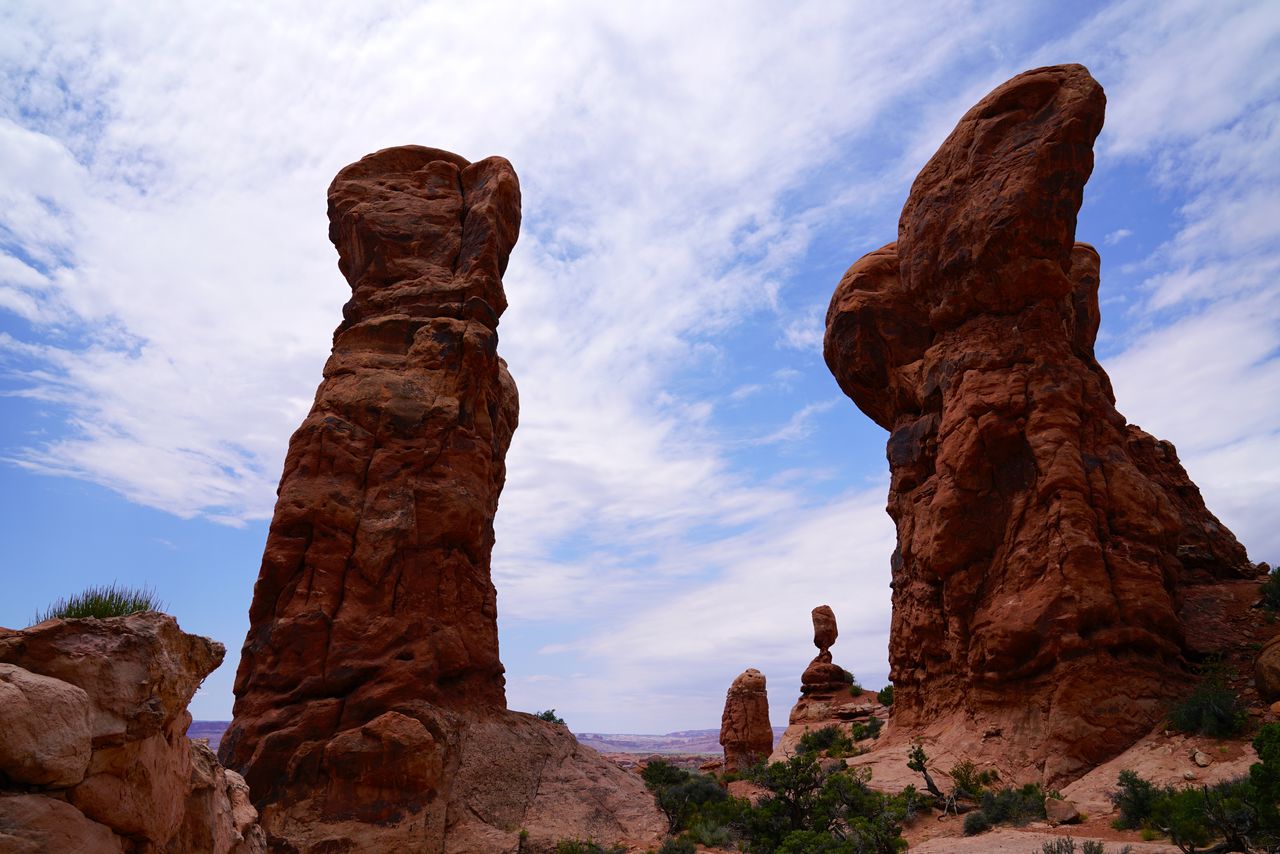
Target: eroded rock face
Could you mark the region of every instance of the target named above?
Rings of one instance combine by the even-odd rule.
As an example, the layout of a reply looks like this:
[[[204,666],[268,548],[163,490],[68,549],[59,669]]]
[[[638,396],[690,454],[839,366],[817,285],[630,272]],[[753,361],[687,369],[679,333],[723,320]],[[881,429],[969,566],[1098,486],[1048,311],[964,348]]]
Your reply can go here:
[[[339,171],[328,192],[329,236],[339,253],[339,268],[352,289],[313,408],[291,440],[257,585],[235,688],[234,720],[219,748],[223,762],[244,774],[273,847],[300,852],[349,850],[444,851],[455,838],[484,837],[478,850],[516,850],[521,827],[539,837],[533,798],[510,793],[496,828],[460,782],[483,757],[474,732],[486,726],[527,733],[555,725],[529,722],[505,709],[503,668],[498,656],[496,593],[490,577],[493,524],[518,411],[516,387],[497,351],[497,324],[507,304],[501,280],[521,222],[518,178],[505,158],[493,157],[474,163],[444,151],[407,145],[374,153]],[[507,739],[505,761],[524,765],[534,791],[558,791],[564,815],[604,803],[553,785],[566,761],[546,738]],[[627,775],[588,751],[574,754],[574,768],[618,792]],[[617,837],[644,836],[646,830],[621,818]],[[494,781],[499,792],[515,778]]]
[[[773,732],[770,720],[765,675],[751,667],[735,678],[726,695],[719,740],[724,752],[724,771],[740,771],[769,756],[773,748]]]
[[[1253,575],[1243,548],[1208,510],[1169,445],[1126,423],[1092,348],[1098,327],[1099,257],[1092,247],[1074,242],[1076,216],[1093,163],[1092,144],[1103,124],[1104,91],[1081,65],[1030,70],[999,87],[968,112],[917,178],[901,215],[898,241],[862,257],[841,279],[827,316],[825,359],[846,394],[890,434],[887,451],[892,475],[888,511],[897,524],[890,651],[897,733],[930,731],[1013,757],[1050,780],[1064,780],[1119,752],[1144,734],[1186,677],[1179,593],[1186,585]]]
[[[220,767],[206,748],[195,746],[184,736],[191,719],[186,707],[203,679],[221,663],[225,651],[220,643],[182,632],[172,616],[151,612],[109,619],[50,620],[19,632],[0,628],[0,849],[20,851],[104,851],[209,852],[213,854],[261,854],[266,843],[239,776]],[[239,809],[212,809],[207,804],[217,793],[230,805],[232,791],[239,791]],[[23,786],[18,793],[3,791],[6,784]]]

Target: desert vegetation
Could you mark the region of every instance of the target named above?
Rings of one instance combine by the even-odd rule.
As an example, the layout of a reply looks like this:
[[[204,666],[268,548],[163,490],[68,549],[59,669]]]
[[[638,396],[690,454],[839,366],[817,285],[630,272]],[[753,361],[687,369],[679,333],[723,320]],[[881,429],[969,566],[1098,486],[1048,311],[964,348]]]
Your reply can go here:
[[[157,597],[155,591],[147,587],[133,588],[118,585],[114,582],[108,585],[92,586],[77,594],[57,600],[43,612],[38,612],[31,624],[35,625],[49,619],[92,618],[106,618],[124,616],[135,613],[162,610],[163,604]]]

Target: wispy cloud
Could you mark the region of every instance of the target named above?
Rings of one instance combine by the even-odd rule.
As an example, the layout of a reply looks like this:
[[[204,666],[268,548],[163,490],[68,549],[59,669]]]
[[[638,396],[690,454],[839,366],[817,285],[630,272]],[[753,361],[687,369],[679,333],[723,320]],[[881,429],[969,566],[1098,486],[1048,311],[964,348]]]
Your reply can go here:
[[[505,633],[552,631],[535,645],[598,662],[573,684],[605,715],[611,665],[634,670],[636,708],[658,716],[662,697],[717,696],[740,667],[733,649],[790,675],[807,660],[807,609],[829,597],[866,636],[847,666],[882,672],[888,600],[883,578],[893,534],[883,511],[883,488],[854,496],[757,473],[734,458],[751,426],[723,419],[769,401],[791,417],[755,446],[763,452],[825,439],[843,451],[843,437],[823,434],[835,404],[804,383],[820,365],[821,311],[838,275],[796,276],[821,239],[837,230],[852,259],[890,237],[906,184],[966,107],[1001,79],[1043,59],[1015,42],[1035,15],[1022,4],[937,3],[929,15],[894,4],[739,4],[731,16],[711,5],[655,3],[640,17],[621,4],[479,4],[225,9],[216,4],[162,12],[128,4],[9,6],[0,34],[0,306],[30,330],[0,339],[8,388],[58,406],[68,429],[6,453],[12,464],[105,485],[136,502],[188,517],[242,523],[269,515],[286,440],[308,407],[347,291],[327,242],[323,190],[336,169],[369,151],[406,141],[511,158],[522,178],[526,224],[509,268],[501,347],[521,388],[522,418],[509,457],[494,560]],[[1205,347],[1273,331],[1274,306],[1262,298],[1273,280],[1275,140],[1273,22],[1264,5],[1239,5],[1212,15],[1193,4],[1115,3],[1050,48],[1051,60],[1086,58],[1110,92],[1106,155],[1142,159],[1165,189],[1192,187],[1177,232],[1142,267],[1147,282],[1133,346],[1113,366],[1124,412],[1192,450],[1189,465],[1240,465],[1233,449],[1273,450],[1261,417],[1242,412],[1234,433],[1192,440],[1205,427],[1144,395],[1167,368],[1175,329]],[[1230,409],[1273,383],[1267,354],[1247,349],[1189,385]],[[645,666],[639,652],[671,646],[680,619],[699,621],[698,653],[721,662]],[[1176,328],[1162,315],[1231,291],[1241,301]],[[748,376],[731,368],[761,350],[784,354],[793,364],[762,363]],[[1274,478],[1260,465],[1246,492],[1270,496]],[[803,614],[750,608],[756,590]],[[871,472],[883,470],[882,437],[872,428]],[[513,669],[513,703],[543,698],[528,693]],[[1225,485],[1215,496],[1233,508],[1246,504]],[[755,322],[750,342],[733,336]]]

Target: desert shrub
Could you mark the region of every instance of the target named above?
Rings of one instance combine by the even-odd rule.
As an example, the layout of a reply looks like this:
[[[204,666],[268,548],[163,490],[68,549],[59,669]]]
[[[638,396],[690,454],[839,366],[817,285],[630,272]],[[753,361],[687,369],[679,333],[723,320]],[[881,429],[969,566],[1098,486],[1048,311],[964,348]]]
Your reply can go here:
[[[1217,738],[1225,738],[1239,734],[1244,728],[1247,718],[1238,697],[1227,685],[1225,675],[1216,668],[1208,672],[1192,694],[1185,700],[1171,708],[1168,716],[1170,724],[1173,729],[1189,733],[1197,733]]]
[[[1280,610],[1280,567],[1271,571],[1261,586],[1260,592],[1262,597],[1262,602],[1264,606],[1272,610]]]
[[[620,845],[606,848],[591,840],[561,840],[556,844],[555,854],[626,854],[626,848]]]
[[[1110,795],[1112,803],[1119,811],[1119,816],[1112,822],[1115,829],[1141,829],[1151,817],[1156,803],[1173,791],[1168,787],[1157,787],[1153,783],[1138,776],[1135,771],[1125,770],[1120,772],[1117,783],[1117,790]]]
[[[1041,854],[1075,854],[1076,846],[1074,839],[1070,837],[1060,837],[1056,839],[1043,842],[1041,849]]]
[[[973,761],[965,760],[953,766],[949,773],[953,783],[953,795],[977,800],[985,789],[998,779],[998,774],[993,770],[978,770]]]
[[[739,823],[747,851],[753,854],[894,854],[902,849],[901,826],[914,817],[923,804],[913,788],[893,797],[871,790],[866,784],[869,774],[863,770],[854,773],[844,769],[828,773],[819,766],[815,753],[801,753],[790,760],[752,769],[750,779],[769,792],[755,806],[744,809]]]
[[[651,791],[655,791],[659,788],[683,782],[691,776],[691,772],[682,769],[662,759],[655,759],[647,764],[642,770],[641,775],[646,785]]]
[[[566,721],[562,718],[556,715],[556,710],[553,708],[538,712],[534,715],[541,720],[560,725],[567,726]]]
[[[965,836],[969,836],[976,835],[991,829],[992,825],[983,812],[979,811],[975,811],[966,814],[963,823],[963,832]]]
[[[891,706],[893,703],[893,693],[894,689],[892,683],[877,692],[877,698],[880,703],[885,706]]]
[[[713,777],[702,774],[691,774],[687,780],[664,788],[656,794],[657,804],[668,819],[671,832],[685,829],[705,805],[727,800],[728,794]]]
[[[1277,814],[1277,798],[1280,790],[1280,725],[1270,724],[1261,729],[1253,743],[1261,761],[1251,766],[1249,776],[1208,786],[1180,788],[1159,787],[1129,771],[1122,772],[1112,799],[1122,813],[1115,823],[1118,828],[1141,828],[1143,838],[1154,837],[1156,829],[1165,834],[1183,851],[1193,851],[1218,839],[1212,850],[1227,851],[1280,851],[1280,818]]]
[[[659,759],[649,763],[642,771],[642,779],[653,794],[657,805],[668,819],[669,831],[673,833],[690,828],[701,819],[703,827],[701,832],[710,834],[733,819],[734,810],[714,810],[714,805],[731,801],[725,790],[712,776],[690,772]]]
[[[802,734],[798,744],[798,752],[814,754],[822,752],[826,752],[829,756],[837,758],[855,754],[857,751],[852,740],[838,725],[832,724],[816,730],[812,730]]]
[[[727,847],[733,844],[734,838],[729,825],[733,810],[725,811],[717,809],[706,809],[688,823],[686,836],[691,842],[710,847]],[[726,811],[731,815],[720,815]],[[742,802],[738,802],[732,806],[738,806]]]
[[[677,838],[668,838],[658,850],[657,854],[697,854],[697,848],[695,842],[684,836]]]
[[[988,789],[982,793],[979,800],[980,811],[991,825],[1004,824],[1022,825],[1032,820],[1045,818],[1044,803],[1045,794],[1039,784],[1030,783],[1018,788]]]
[[[88,618],[105,618],[124,616],[135,613],[160,610],[164,605],[156,597],[155,591],[147,587],[135,588],[122,587],[113,582],[109,585],[88,587],[82,592],[70,597],[57,600],[44,613],[37,613],[33,624],[52,619]]]

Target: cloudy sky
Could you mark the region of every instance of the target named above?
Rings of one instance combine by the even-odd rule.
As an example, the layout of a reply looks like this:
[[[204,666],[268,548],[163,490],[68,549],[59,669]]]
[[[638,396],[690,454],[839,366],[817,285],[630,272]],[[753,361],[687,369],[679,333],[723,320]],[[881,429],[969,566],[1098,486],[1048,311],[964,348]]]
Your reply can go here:
[[[229,718],[232,678],[287,439],[308,408],[348,291],[326,238],[325,189],[335,170],[373,150],[406,142],[511,159],[522,180],[525,226],[510,265],[500,347],[520,387],[522,411],[499,513],[494,568],[510,706],[527,711],[555,707],[577,731],[656,732],[717,726],[727,684],[749,665],[768,674],[774,723],[784,724],[812,649],[809,609],[831,603],[842,626],[834,657],[872,688],[885,684],[889,605],[885,435],[842,396],[821,360],[821,319],[839,274],[862,254],[892,239],[910,181],[965,109],[1005,78],[1036,65],[1082,61],[1104,85],[1110,105],[1078,232],[1103,252],[1101,356],[1127,417],[1174,444],[1211,505],[1260,561],[1280,556],[1280,5],[1270,2],[964,3],[377,3],[67,3],[4,3],[0,23],[0,527],[4,548],[0,625],[23,626],[48,602],[95,582],[150,584],[186,629],[221,639],[230,655],[192,704],[197,719]]]

